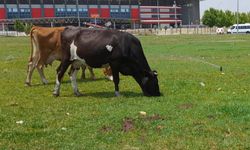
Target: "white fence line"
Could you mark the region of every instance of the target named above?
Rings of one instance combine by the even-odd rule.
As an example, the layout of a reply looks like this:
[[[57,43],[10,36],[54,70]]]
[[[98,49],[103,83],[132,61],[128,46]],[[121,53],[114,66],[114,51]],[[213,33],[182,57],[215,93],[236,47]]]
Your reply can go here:
[[[27,36],[25,33],[25,32],[9,31],[0,31],[0,36]]]

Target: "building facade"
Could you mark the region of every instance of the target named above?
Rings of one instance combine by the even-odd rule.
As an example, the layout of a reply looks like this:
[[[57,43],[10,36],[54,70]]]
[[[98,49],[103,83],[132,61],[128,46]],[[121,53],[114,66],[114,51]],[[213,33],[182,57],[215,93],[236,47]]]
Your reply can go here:
[[[143,26],[147,27],[160,26],[174,26],[192,24],[198,24],[200,16],[199,15],[199,0],[0,0],[0,22],[13,23],[14,20],[21,20],[27,22],[31,22],[35,24],[48,24],[52,23],[56,24],[60,23],[67,24],[73,24],[79,22],[93,22],[99,24],[109,21],[114,22],[118,25],[119,24],[128,24],[136,26]]]

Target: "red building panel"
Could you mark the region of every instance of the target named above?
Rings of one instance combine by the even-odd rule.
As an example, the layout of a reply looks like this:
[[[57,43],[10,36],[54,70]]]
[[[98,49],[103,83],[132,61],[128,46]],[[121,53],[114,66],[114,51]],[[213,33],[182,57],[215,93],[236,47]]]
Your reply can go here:
[[[139,9],[137,8],[131,8],[131,19],[135,20],[139,20]]]
[[[54,16],[55,12],[53,8],[44,8],[44,17],[54,17],[55,15]]]
[[[110,9],[108,8],[101,8],[101,18],[110,18]]]
[[[98,8],[89,8],[89,16],[93,18],[95,17],[99,17]]]
[[[6,19],[6,12],[5,8],[0,8],[0,19]]]
[[[32,18],[41,18],[42,16],[42,9],[40,8],[32,8]]]

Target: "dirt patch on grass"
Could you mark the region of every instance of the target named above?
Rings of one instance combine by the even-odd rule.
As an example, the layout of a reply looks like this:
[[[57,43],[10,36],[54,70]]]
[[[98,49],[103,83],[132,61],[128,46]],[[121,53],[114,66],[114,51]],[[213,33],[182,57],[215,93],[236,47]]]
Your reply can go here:
[[[100,130],[101,132],[106,133],[112,131],[112,127],[108,126],[102,126]]]
[[[122,129],[124,132],[128,132],[134,129],[134,123],[133,119],[129,118],[126,118],[123,120]]]

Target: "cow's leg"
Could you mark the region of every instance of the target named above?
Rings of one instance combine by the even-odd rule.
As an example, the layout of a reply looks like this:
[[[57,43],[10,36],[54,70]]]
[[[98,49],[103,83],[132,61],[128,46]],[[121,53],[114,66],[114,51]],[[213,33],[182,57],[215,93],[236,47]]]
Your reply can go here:
[[[118,65],[119,67],[118,63],[119,64],[118,62],[112,62],[114,63],[110,64],[112,71],[113,76],[113,80],[115,87],[115,96],[118,96],[116,97],[120,96],[119,89],[119,80],[120,82],[119,76],[119,72],[118,67],[119,69]]]
[[[31,60],[31,62],[29,62],[27,72],[27,77],[26,78],[25,85],[30,86],[31,84],[31,79],[33,72],[35,68],[34,64]]]
[[[90,73],[90,77],[93,81],[94,80],[96,79],[95,75],[93,71],[93,68],[88,66],[87,67]]]
[[[113,71],[113,80],[115,87],[115,96],[118,96],[116,97],[120,96],[119,89],[119,80],[120,82],[119,76],[119,72],[117,71]]]
[[[72,87],[75,95],[77,96],[81,96],[84,95],[79,92],[76,80],[77,76],[78,69],[73,69],[71,72],[70,76],[71,82]]]
[[[82,71],[81,78],[82,80],[86,78],[85,73],[86,67],[85,63],[84,65],[81,65]]]
[[[60,92],[60,87],[62,79],[63,76],[70,64],[70,62],[68,61],[64,61],[64,63],[63,61],[57,69],[57,72],[56,83],[53,93],[54,96],[59,96]]]
[[[43,83],[44,84],[48,84],[48,81],[45,77],[43,70],[43,68],[37,67],[37,69],[41,78],[41,79]]]

